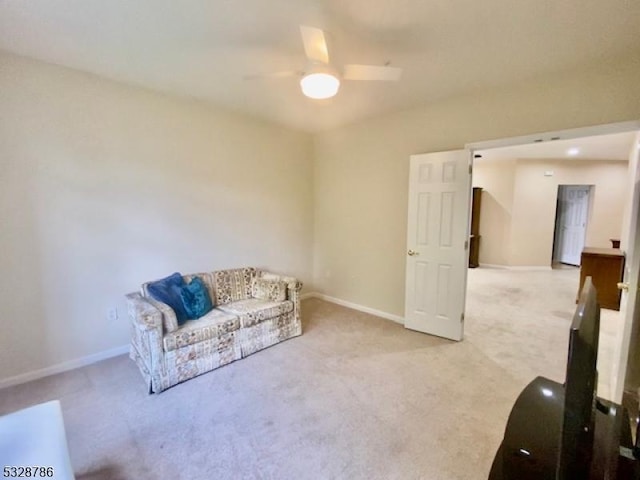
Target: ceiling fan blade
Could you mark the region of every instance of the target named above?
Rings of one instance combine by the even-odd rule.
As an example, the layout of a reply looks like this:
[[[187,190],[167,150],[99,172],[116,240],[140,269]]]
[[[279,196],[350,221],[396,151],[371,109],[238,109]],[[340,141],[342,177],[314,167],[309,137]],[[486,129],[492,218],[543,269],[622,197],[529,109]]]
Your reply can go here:
[[[300,25],[300,29],[306,55],[310,60],[328,64],[329,62],[328,49],[323,30],[318,28]]]
[[[349,64],[344,66],[343,78],[347,80],[383,81],[399,81],[402,73],[402,68],[386,66],[363,65],[355,64]]]
[[[244,80],[269,79],[273,79],[282,78],[301,75],[302,72],[296,71],[279,71],[281,72],[276,72],[257,74],[252,74],[243,76]]]

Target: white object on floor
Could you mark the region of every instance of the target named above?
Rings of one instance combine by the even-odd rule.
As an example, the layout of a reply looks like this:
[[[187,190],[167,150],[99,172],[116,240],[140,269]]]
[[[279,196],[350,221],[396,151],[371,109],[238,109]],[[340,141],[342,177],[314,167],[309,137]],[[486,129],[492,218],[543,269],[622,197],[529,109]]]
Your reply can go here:
[[[0,417],[0,468],[15,467],[19,471],[14,475],[10,470],[9,476],[18,476],[21,468],[41,467],[45,468],[52,467],[53,476],[36,474],[30,477],[61,479],[60,480],[75,479],[71,465],[67,444],[60,402],[55,400],[28,408]]]

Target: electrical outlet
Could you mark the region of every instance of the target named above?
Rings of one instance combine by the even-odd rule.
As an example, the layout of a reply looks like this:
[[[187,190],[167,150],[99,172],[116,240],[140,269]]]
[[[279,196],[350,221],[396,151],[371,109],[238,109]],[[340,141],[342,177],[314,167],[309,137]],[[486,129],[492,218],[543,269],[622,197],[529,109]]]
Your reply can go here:
[[[108,320],[113,322],[114,320],[115,322],[118,318],[118,313],[117,308],[112,308],[108,310]]]

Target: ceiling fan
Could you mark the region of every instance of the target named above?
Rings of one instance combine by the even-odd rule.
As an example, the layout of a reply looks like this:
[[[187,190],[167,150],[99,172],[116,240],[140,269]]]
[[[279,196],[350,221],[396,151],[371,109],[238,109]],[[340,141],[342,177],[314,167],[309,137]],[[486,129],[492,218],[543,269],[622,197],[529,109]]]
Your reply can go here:
[[[301,25],[300,29],[304,47],[308,62],[306,68],[302,71],[289,71],[247,76],[246,79],[261,78],[278,78],[297,75],[302,77],[300,83],[303,94],[308,97],[316,99],[323,99],[332,97],[337,94],[340,84],[340,79],[349,80],[380,81],[399,81],[402,72],[401,68],[391,67],[387,65],[383,66],[352,64],[345,64],[341,73],[330,63],[327,45],[323,30],[315,27]]]

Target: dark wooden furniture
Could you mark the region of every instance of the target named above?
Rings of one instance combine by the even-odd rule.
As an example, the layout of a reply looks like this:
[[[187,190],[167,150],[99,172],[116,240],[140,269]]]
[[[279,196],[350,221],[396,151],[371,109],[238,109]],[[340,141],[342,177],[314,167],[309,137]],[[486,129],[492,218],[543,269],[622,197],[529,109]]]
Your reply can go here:
[[[472,193],[471,224],[469,246],[469,268],[475,268],[479,266],[479,245],[481,236],[479,232],[480,216],[481,202],[482,188],[478,187],[474,187]]]
[[[601,307],[614,310],[619,310],[621,293],[616,284],[622,281],[625,256],[620,250],[611,248],[592,248],[588,247],[583,250],[581,257],[580,284],[578,296],[582,288],[584,281],[587,276],[591,276],[594,285],[598,293],[598,297]]]

